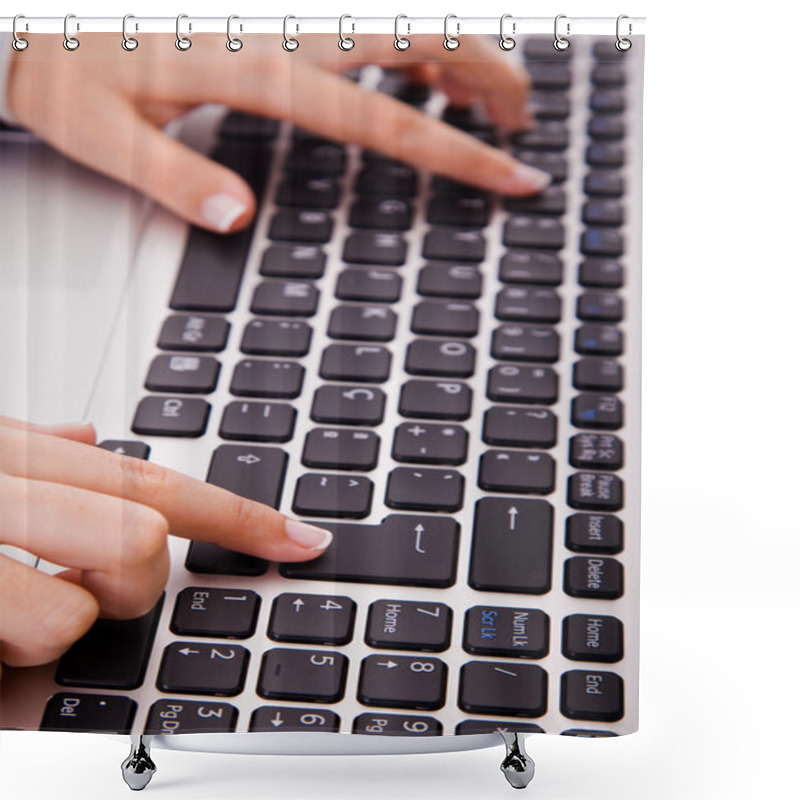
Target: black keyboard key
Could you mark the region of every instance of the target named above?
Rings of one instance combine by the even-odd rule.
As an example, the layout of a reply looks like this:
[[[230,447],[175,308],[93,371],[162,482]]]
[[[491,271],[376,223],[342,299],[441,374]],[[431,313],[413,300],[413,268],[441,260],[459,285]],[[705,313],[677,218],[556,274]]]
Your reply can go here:
[[[243,139],[247,142],[260,145],[273,139],[279,134],[280,123],[276,120],[237,111],[229,111],[223,119],[218,132],[220,137],[227,139]]]
[[[281,642],[294,642],[308,644],[341,645],[347,644],[352,639],[356,608],[355,604],[350,598],[343,596],[290,593],[284,593],[277,596],[273,601],[267,633],[271,639]]]
[[[181,699],[162,699],[151,705],[147,720],[144,733],[155,735],[166,735],[182,733],[229,733],[235,730],[238,712],[235,707],[227,703],[212,701],[193,701]]]
[[[524,57],[527,62],[562,62],[567,63],[571,61],[573,56],[573,48],[567,48],[563,50],[554,49],[554,40],[552,35],[539,34],[526,37],[524,44]],[[537,64],[533,69],[539,68]]]
[[[622,320],[624,316],[623,300],[616,293],[605,291],[588,291],[579,296],[577,304],[577,314],[578,318],[585,321],[618,322]]]
[[[257,557],[229,550],[212,543],[193,541],[190,545],[185,564],[185,568],[189,571],[200,574],[211,574],[253,577],[264,575],[269,567],[269,562]]]
[[[418,423],[402,423],[395,428],[392,456],[396,461],[451,465],[461,464],[466,460],[468,439],[467,431],[462,426],[427,423],[423,426]]]
[[[444,705],[447,680],[447,666],[441,659],[420,656],[372,655],[362,660],[357,696],[359,701],[365,705],[374,706],[431,710],[439,709]]]
[[[290,173],[294,172],[304,174],[323,175],[329,177],[337,177],[342,175],[346,168],[346,160],[344,148],[341,144],[328,141],[310,139],[312,140],[296,142],[288,153],[284,163],[284,169]]]
[[[624,688],[622,678],[615,674],[608,672],[572,670],[563,674],[561,680],[561,712],[564,716],[574,719],[613,722],[621,719],[624,715]]]
[[[40,726],[42,731],[124,734],[130,733],[137,705],[132,699],[116,695],[79,694],[57,693],[48,700]]]
[[[315,428],[306,435],[302,457],[302,462],[305,466],[318,469],[356,470],[365,471],[373,470],[377,463],[379,444],[379,438],[373,431],[330,428]]]
[[[450,470],[407,467],[397,467],[388,474],[385,503],[389,508],[412,510],[454,512],[459,510],[463,505],[464,480],[460,473]]]
[[[567,90],[571,84],[571,75],[569,67],[566,63],[539,63],[530,69],[533,88],[536,90],[547,90],[552,91]]]
[[[100,448],[121,455],[147,460],[149,457],[151,449],[149,445],[139,441],[119,440],[105,440],[96,445]]]
[[[450,377],[469,377],[474,373],[475,357],[475,348],[467,342],[435,339],[416,339],[410,343],[406,351],[405,371],[411,374]]]
[[[617,114],[594,114],[590,119],[587,129],[588,135],[594,139],[607,140],[622,140],[625,136],[625,127],[624,116]]]
[[[591,80],[594,85],[606,87],[620,87],[624,85],[626,81],[626,70],[622,63],[599,63],[594,66],[591,73]]]
[[[407,165],[394,162],[381,163],[373,162],[363,168],[356,178],[355,191],[362,195],[374,195],[388,197],[409,198],[415,196],[417,192],[418,181],[416,171]]]
[[[398,411],[402,416],[429,419],[438,419],[467,420],[471,414],[472,392],[469,386],[463,383],[454,381],[449,382],[429,380],[408,380],[402,386]]]
[[[266,276],[316,279],[323,275],[326,262],[326,255],[323,249],[317,244],[294,244],[286,242],[274,242],[264,252],[260,267],[260,274]]]
[[[555,184],[563,183],[568,177],[568,161],[560,152],[540,151],[521,149],[514,152],[514,156],[521,162],[536,169],[544,171],[551,175],[552,181]]]
[[[146,435],[196,438],[204,434],[211,406],[204,400],[197,398],[184,398],[157,396],[150,396],[142,399],[138,405],[132,427],[134,433]]]
[[[497,401],[533,404],[543,403],[548,404],[556,403],[558,396],[558,375],[549,367],[524,367],[508,364],[502,364],[490,368],[487,389],[487,397],[492,400]]]
[[[625,219],[624,210],[622,204],[614,199],[596,198],[586,202],[582,209],[582,220],[585,224],[590,226],[594,225],[618,227],[624,223]]]
[[[466,299],[477,299],[482,294],[482,276],[478,268],[473,265],[451,264],[453,265],[427,265],[420,269],[417,286],[417,293],[424,296],[441,297],[448,297]]]
[[[624,165],[626,158],[626,154],[625,150],[621,145],[611,142],[596,142],[591,144],[587,147],[585,157],[586,163],[592,167],[609,168],[618,168]]]
[[[625,109],[626,105],[624,92],[618,90],[608,89],[598,89],[591,93],[589,101],[589,106],[592,111],[599,113],[622,113]]]
[[[561,732],[560,735],[584,738],[608,738],[618,736],[616,732],[591,729],[569,729]]]
[[[470,713],[510,716],[539,717],[545,715],[547,708],[547,673],[538,665],[519,663],[472,661],[461,667],[458,701],[459,708]],[[516,730],[515,723],[508,723],[508,730]]]
[[[544,594],[550,590],[551,579],[553,508],[547,501],[515,498],[484,497],[476,503],[469,577],[469,585],[478,590],[522,593],[527,594]]]
[[[75,642],[60,659],[55,677],[56,683],[67,686],[107,689],[135,689],[142,685],[159,618],[164,603],[163,596],[149,613],[132,620],[99,619],[82,638]]]
[[[493,331],[491,343],[491,356],[496,359],[504,359],[517,361],[554,362],[558,360],[560,352],[560,336],[554,328],[528,324],[519,323],[511,325],[503,325]]]
[[[575,597],[612,600],[623,596],[624,590],[623,566],[620,562],[612,558],[574,556],[564,562],[564,582],[563,587],[565,594]]]
[[[423,244],[423,258],[435,260],[474,262],[481,262],[485,259],[486,241],[480,230],[451,227],[432,228],[426,235]]]
[[[562,224],[557,220],[550,217],[519,214],[512,214],[504,226],[503,239],[503,244],[509,247],[519,247],[543,249],[560,249],[564,247],[565,233]]]
[[[472,185],[459,182],[441,175],[433,175],[431,182],[431,190],[434,196],[444,195],[448,196],[489,198],[489,192],[485,190]]]
[[[163,350],[194,351],[204,351],[219,352],[225,348],[230,327],[229,323],[222,317],[203,315],[181,315],[170,315],[163,323],[159,336],[157,346]]]
[[[539,726],[532,723],[528,723],[486,720],[465,720],[457,725],[455,731],[456,735],[463,735],[486,734],[514,732],[533,733],[544,733],[544,730]]]
[[[495,317],[501,320],[531,322],[555,323],[561,320],[561,299],[557,293],[551,289],[531,288],[519,286],[505,287],[497,294],[495,306]]]
[[[601,474],[589,472],[581,472],[570,476],[568,483],[568,504],[574,508],[582,510],[613,511],[621,509],[623,505],[623,484],[620,478],[611,474]]]
[[[627,57],[626,52],[619,50],[616,46],[616,42],[613,40],[597,41],[593,46],[592,53],[596,61],[601,62],[622,62]]]
[[[622,427],[624,415],[622,401],[614,394],[582,393],[573,398],[571,405],[571,422],[575,427],[608,430],[616,430]]]
[[[548,615],[538,609],[488,606],[476,606],[469,609],[466,613],[464,628],[463,649],[471,654],[489,656],[535,659],[546,657],[549,650],[549,633],[550,623]]]
[[[485,411],[483,427],[483,441],[489,444],[528,448],[549,448],[555,445],[557,437],[557,420],[554,414],[546,409],[526,409],[509,406],[494,406]]]
[[[212,150],[210,158],[238,174],[248,183],[256,198],[259,203],[266,187],[266,180],[272,156],[271,148],[266,146],[264,141],[254,137],[249,139],[239,138],[222,138]]]
[[[288,356],[299,357],[307,354],[309,349],[312,331],[309,325],[303,321],[291,320],[255,319],[248,323],[243,334],[240,351],[252,355],[279,356]]]
[[[248,441],[277,442],[285,442],[292,438],[296,416],[296,411],[291,405],[280,403],[233,402],[226,405],[218,434],[223,439]]]
[[[358,715],[354,720],[352,733],[357,734],[399,736],[431,736],[442,735],[443,729],[442,723],[431,717],[415,715],[390,714],[380,713],[376,715],[366,713]]]
[[[379,229],[397,231],[407,231],[411,226],[413,211],[413,206],[408,200],[399,198],[372,196],[365,196],[357,199],[351,208],[349,218],[349,225],[353,228]]]
[[[491,210],[491,203],[488,197],[463,197],[452,195],[433,196],[428,205],[426,221],[432,225],[462,226],[470,228],[475,227],[484,227],[488,224]]]
[[[481,488],[488,491],[505,492],[519,494],[549,494],[555,488],[555,463],[549,454],[514,451],[489,450],[481,456],[478,483]]]
[[[193,586],[183,589],[177,596],[170,627],[173,633],[183,636],[230,638],[244,639],[253,635],[261,601],[259,595],[249,590],[202,587]]]
[[[366,627],[365,640],[370,647],[403,650],[415,650],[439,652],[446,650],[450,644],[452,617],[452,610],[442,603],[418,602],[403,600],[379,600],[371,604]]]
[[[618,257],[624,253],[624,243],[622,235],[615,229],[589,228],[581,235],[580,246],[581,253],[590,256],[599,256]]]
[[[578,513],[572,515],[567,519],[566,528],[566,545],[571,551],[579,552],[613,554],[619,553],[623,548],[623,524],[618,518],[607,514],[592,514]]]
[[[510,140],[513,146],[521,150],[564,151],[569,145],[569,131],[565,124],[555,121],[543,121],[536,124],[533,128],[512,134]]]
[[[368,516],[370,512],[373,490],[373,482],[362,476],[310,473],[306,473],[298,479],[292,507],[296,514],[312,516],[360,518]]]
[[[337,207],[340,195],[338,183],[334,178],[296,173],[291,173],[285,177],[278,188],[275,201],[278,206],[311,209],[333,209]]]
[[[214,391],[220,367],[219,361],[211,357],[194,355],[165,355],[156,356],[151,363],[145,382],[145,387],[151,391],[190,393],[201,393],[206,394]]]
[[[326,528],[333,532],[333,540],[325,552],[312,561],[285,563],[280,566],[281,575],[288,578],[419,586],[441,588],[452,586],[455,582],[459,527],[457,521],[448,516],[425,516],[405,514],[386,516],[379,525],[348,523],[326,523]]]
[[[571,107],[568,94],[564,92],[544,91],[535,91],[530,94],[530,106],[538,120],[553,120],[562,121],[567,119],[571,112]]]
[[[587,323],[576,330],[574,347],[577,353],[584,355],[594,355],[617,356],[621,355],[624,349],[623,335],[620,329],[611,324]]]
[[[397,232],[357,230],[351,233],[345,241],[342,258],[344,262],[375,265],[400,266],[406,262],[407,244],[404,238]]]
[[[336,339],[341,339],[383,341],[389,341],[394,338],[397,316],[391,309],[385,306],[363,305],[340,305],[333,309],[330,316],[328,328],[328,337]]]
[[[621,469],[624,463],[623,446],[622,441],[612,434],[592,433],[582,433],[570,438],[569,457],[569,463],[574,467],[580,469],[603,469],[614,470]]]
[[[337,281],[335,293],[338,299],[372,302],[391,303],[395,302],[399,299],[403,280],[395,273],[388,270],[348,268],[340,272]]]
[[[469,131],[484,130],[491,130],[494,126],[484,109],[477,105],[466,106],[460,105],[448,105],[444,110],[442,116],[443,121],[460,129]]]
[[[303,708],[284,706],[261,706],[252,713],[249,732],[288,731],[303,731],[335,733],[339,732],[341,721],[339,715],[326,709],[316,708]]]
[[[561,284],[563,277],[563,265],[560,259],[554,254],[528,250],[510,250],[501,257],[499,276],[500,281],[510,283],[535,284],[553,286]]]
[[[292,361],[266,360],[247,359],[238,363],[235,368],[230,387],[232,395],[250,397],[293,398],[299,396],[304,377],[304,369],[299,363]]]
[[[335,703],[342,699],[348,667],[348,660],[343,654],[333,651],[296,650],[284,648],[274,648],[264,654],[258,681],[257,690],[258,694],[267,699],[273,699],[327,703]]]
[[[584,193],[591,197],[610,197],[615,198],[622,197],[625,193],[625,186],[624,179],[618,170],[601,170],[597,169],[590,172],[584,180]]]
[[[292,316],[312,316],[316,311],[318,299],[318,290],[311,282],[305,281],[277,280],[269,280],[263,282],[256,287],[251,304],[251,312],[258,314]]]
[[[579,268],[579,275],[578,279],[581,286],[611,289],[621,288],[624,284],[624,270],[620,263],[611,259],[591,258],[582,262]]]
[[[565,657],[572,660],[613,663],[622,660],[624,653],[623,626],[619,619],[612,616],[574,614],[564,618],[562,632],[562,652]]]
[[[479,326],[479,314],[474,304],[463,302],[448,302],[436,300],[423,300],[414,307],[411,328],[414,333],[444,336],[471,337],[477,334]]]
[[[386,348],[374,345],[355,345],[333,344],[326,347],[322,355],[319,372],[320,376],[329,380],[336,380],[380,383],[388,380],[391,364],[391,353]]]
[[[527,214],[561,216],[566,212],[566,195],[563,188],[557,185],[550,185],[545,189],[535,194],[519,197],[507,197],[504,201],[504,206],[507,211],[516,213]]]
[[[374,387],[331,385],[325,385],[316,390],[312,404],[311,417],[315,422],[354,425],[376,426],[382,422],[384,413],[386,397],[382,390]]]

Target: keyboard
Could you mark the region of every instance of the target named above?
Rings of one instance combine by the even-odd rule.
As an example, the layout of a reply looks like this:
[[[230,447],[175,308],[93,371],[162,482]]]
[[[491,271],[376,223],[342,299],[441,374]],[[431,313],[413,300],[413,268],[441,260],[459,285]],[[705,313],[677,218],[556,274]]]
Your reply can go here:
[[[424,110],[554,176],[552,184],[537,196],[504,198],[278,122],[230,111],[220,119],[210,156],[243,176],[259,199],[259,216],[248,230],[225,236],[190,228],[147,368],[138,378],[135,411],[101,447],[161,463],[174,452],[202,468],[207,481],[334,532],[333,544],[317,560],[279,565],[202,542],[172,541],[173,568],[164,596],[147,616],[128,622],[102,620],[54,666],[36,671],[37,725],[41,729],[147,733],[317,731],[411,737],[517,731],[600,737],[630,733],[637,729],[640,446],[641,48],[619,54],[610,38],[575,37],[567,51],[555,51],[551,37],[528,37],[509,58],[522,58],[531,76],[535,127],[501,136],[480,108],[448,107],[443,97],[395,72],[368,67],[348,76]]]

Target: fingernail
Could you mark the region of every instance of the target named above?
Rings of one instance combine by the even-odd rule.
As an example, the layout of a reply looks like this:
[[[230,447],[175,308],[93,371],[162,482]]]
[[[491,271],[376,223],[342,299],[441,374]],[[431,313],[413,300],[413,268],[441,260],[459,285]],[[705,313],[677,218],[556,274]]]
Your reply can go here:
[[[207,198],[203,203],[201,211],[203,219],[211,226],[221,232],[227,232],[233,224],[247,209],[243,203],[234,197],[224,194],[216,194]]]
[[[522,163],[518,163],[512,172],[508,185],[510,190],[516,190],[539,191],[545,188],[551,183],[552,179],[551,175],[543,171]]]
[[[287,536],[294,542],[303,547],[314,550],[322,550],[328,547],[333,537],[331,532],[297,520],[291,519],[287,519],[285,523],[285,528]]]

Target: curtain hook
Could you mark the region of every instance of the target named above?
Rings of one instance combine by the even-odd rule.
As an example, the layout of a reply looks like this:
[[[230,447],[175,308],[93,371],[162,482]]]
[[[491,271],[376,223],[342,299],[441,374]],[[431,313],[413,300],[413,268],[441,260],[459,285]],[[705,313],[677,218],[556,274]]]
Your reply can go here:
[[[353,39],[349,37],[345,37],[343,33],[343,24],[345,19],[352,19],[351,15],[345,14],[339,18],[339,41],[338,45],[341,50],[345,51],[349,51],[353,49],[355,45],[355,43]],[[355,24],[352,22],[352,31],[355,32]]]
[[[71,52],[77,50],[80,45],[79,40],[75,37],[69,35],[68,28],[69,20],[77,18],[75,14],[67,14],[64,19],[64,38],[63,45],[65,49]],[[76,23],[76,31],[80,31],[79,23]]]
[[[567,49],[570,43],[568,39],[560,35],[559,30],[559,21],[562,19],[567,19],[567,15],[560,14],[555,17],[554,28],[555,39],[554,44],[555,49],[559,51],[563,51]],[[569,36],[571,29],[570,23],[568,20],[566,27],[566,32]]]
[[[621,21],[629,19],[628,15],[621,15],[617,17],[616,26],[616,38],[617,40],[615,44],[617,50],[621,52],[627,52],[632,46],[632,42],[626,38],[622,38],[620,31],[621,29]],[[628,21],[628,35],[632,35],[632,24]]]
[[[14,16],[12,26],[12,33],[13,37],[12,42],[12,47],[19,52],[26,50],[29,45],[29,41],[26,39],[19,36],[17,32],[17,23],[19,19],[25,19],[25,15],[18,14]],[[28,27],[26,22],[26,32]]]
[[[451,36],[448,31],[448,24],[451,19],[457,19],[457,15],[453,14],[449,14],[445,16],[444,25],[444,38],[443,47],[449,51],[454,51],[460,46],[460,42],[457,37],[460,32],[460,22],[456,21],[456,36]]]
[[[182,51],[186,51],[190,49],[192,45],[192,41],[186,36],[182,35],[180,28],[181,20],[188,18],[188,14],[179,14],[176,19],[176,40],[175,45],[178,50]],[[189,23],[189,31],[191,34],[191,23]]]
[[[227,24],[227,38],[226,47],[231,52],[239,52],[243,47],[243,43],[241,39],[232,37],[231,30],[231,22],[235,19],[240,19],[240,17],[236,15],[232,15],[228,17]],[[242,25],[240,25],[240,33],[242,30]]]
[[[292,15],[288,15],[284,17],[283,28],[283,34],[284,40],[282,44],[283,48],[288,52],[295,52],[299,47],[299,40],[288,36],[287,28],[289,20],[296,20],[296,17]],[[296,24],[296,33],[299,33],[299,24]]]
[[[500,20],[500,37],[499,46],[502,50],[507,51],[513,50],[516,45],[516,41],[510,36],[506,36],[504,32],[504,24],[506,19],[512,18],[512,14],[503,14]],[[512,21],[512,33],[516,35],[516,23]]]
[[[129,52],[136,50],[139,44],[138,39],[132,37],[127,34],[127,21],[130,19],[135,19],[134,15],[130,14],[126,14],[123,18],[122,23],[122,40],[121,45],[123,49]],[[134,27],[138,32],[138,22]]]
[[[402,19],[408,19],[407,15],[401,14],[396,16],[395,21],[395,38],[394,47],[399,51],[406,51],[411,45],[410,39],[399,36],[399,21]],[[407,23],[408,35],[410,35],[410,23]]]

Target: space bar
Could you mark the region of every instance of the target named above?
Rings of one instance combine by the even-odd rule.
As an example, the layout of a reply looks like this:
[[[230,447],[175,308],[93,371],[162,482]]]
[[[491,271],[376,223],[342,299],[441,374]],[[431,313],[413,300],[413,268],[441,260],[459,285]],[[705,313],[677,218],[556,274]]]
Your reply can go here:
[[[329,529],[333,535],[332,542],[324,554],[312,561],[281,564],[280,571],[284,577],[294,578],[434,587],[441,588],[453,585],[455,581],[459,526],[452,518],[409,515],[389,515],[378,525],[321,522],[317,519],[313,524]]]

